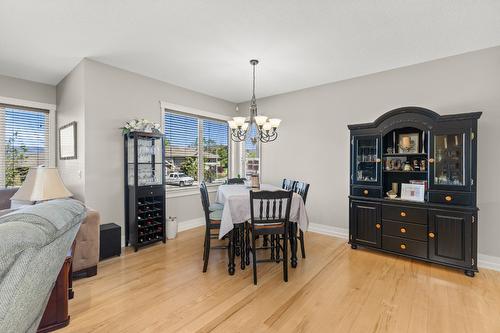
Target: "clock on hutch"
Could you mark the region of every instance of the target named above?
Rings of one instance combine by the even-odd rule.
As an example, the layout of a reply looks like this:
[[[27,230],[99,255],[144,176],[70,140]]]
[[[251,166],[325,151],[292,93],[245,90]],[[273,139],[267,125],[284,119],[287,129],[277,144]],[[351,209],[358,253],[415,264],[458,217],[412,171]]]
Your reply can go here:
[[[461,269],[472,278],[477,270],[477,215],[476,196],[477,152],[477,124],[482,112],[447,115],[440,115],[433,111],[419,107],[404,107],[387,112],[372,123],[349,125],[351,144],[349,243],[354,250],[360,246]]]

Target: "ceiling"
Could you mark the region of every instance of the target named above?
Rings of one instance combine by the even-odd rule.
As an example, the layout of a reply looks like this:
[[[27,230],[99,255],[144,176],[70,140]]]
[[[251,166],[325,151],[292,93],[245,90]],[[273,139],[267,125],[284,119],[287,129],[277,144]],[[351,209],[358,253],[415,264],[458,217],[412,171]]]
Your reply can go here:
[[[273,95],[489,47],[500,45],[500,0],[318,0],[314,1],[292,0],[173,0],[85,0],[1,0],[0,5],[0,74],[56,85],[84,56],[92,59],[233,102],[247,101],[251,94],[251,69],[248,59],[259,58],[262,62],[257,68],[257,97]]]

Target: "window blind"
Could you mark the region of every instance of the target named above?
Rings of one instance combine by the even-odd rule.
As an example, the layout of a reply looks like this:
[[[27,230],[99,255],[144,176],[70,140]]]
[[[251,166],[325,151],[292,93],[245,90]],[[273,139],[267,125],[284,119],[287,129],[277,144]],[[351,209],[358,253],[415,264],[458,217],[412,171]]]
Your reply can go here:
[[[203,119],[203,174],[205,182],[210,183],[223,183],[227,180],[229,155],[228,142],[229,128],[227,122]]]
[[[198,180],[198,138],[199,134],[198,125],[198,118],[169,112],[165,112],[164,118],[165,151],[167,170],[167,179],[169,173],[176,172],[184,173],[196,181]]]
[[[245,147],[245,175],[248,180],[252,174],[260,174],[260,160],[259,145],[258,141],[254,144],[251,139],[257,137],[257,130],[254,123],[251,126],[249,136],[248,134],[244,145]]]
[[[49,162],[49,111],[28,109],[4,105],[0,105],[0,187],[19,187],[25,179],[29,168],[44,165],[48,166]]]

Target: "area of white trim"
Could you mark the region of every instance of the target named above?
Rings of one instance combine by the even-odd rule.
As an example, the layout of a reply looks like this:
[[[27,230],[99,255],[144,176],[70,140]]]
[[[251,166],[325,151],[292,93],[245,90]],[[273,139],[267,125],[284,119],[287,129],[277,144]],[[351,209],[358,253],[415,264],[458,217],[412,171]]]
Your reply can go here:
[[[321,234],[337,237],[337,238],[348,239],[348,229],[344,228],[336,227],[320,224],[314,223],[310,223],[309,226],[308,231]]]
[[[344,239],[348,240],[348,229],[346,228],[335,227],[321,224],[314,223],[310,223],[308,231]],[[487,255],[479,253],[478,256],[478,267],[491,270],[500,271],[500,257]]]
[[[0,103],[3,104],[9,104],[7,105],[26,107],[39,109],[51,111],[55,111],[56,109],[56,105],[54,104],[44,103],[27,100],[14,98],[0,96]]]
[[[492,256],[479,253],[478,256],[478,266],[482,268],[489,269],[497,271],[500,271],[500,257]]]
[[[203,218],[195,218],[197,219],[193,219],[184,221],[178,223],[178,232],[180,232],[188,230],[205,225],[205,219]]]
[[[192,187],[174,188],[167,188],[166,191],[166,197],[167,199],[172,198],[190,196],[194,195],[198,195],[200,194],[198,186],[190,186]],[[207,185],[208,191],[210,193],[212,193],[217,192],[218,186],[219,185]]]
[[[161,111],[169,110],[187,114],[190,115],[194,115],[214,119],[222,120],[226,121],[232,119],[232,117],[220,114],[202,110],[190,107],[177,104],[171,103],[164,101],[160,101]],[[163,119],[163,114],[162,117]]]

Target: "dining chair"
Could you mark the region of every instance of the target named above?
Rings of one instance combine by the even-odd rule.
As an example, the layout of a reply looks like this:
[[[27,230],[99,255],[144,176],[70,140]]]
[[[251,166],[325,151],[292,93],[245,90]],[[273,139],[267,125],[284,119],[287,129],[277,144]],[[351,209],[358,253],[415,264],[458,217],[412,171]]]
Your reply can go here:
[[[253,279],[255,286],[257,283],[257,263],[266,262],[275,262],[276,259],[269,259],[257,260],[256,254],[257,250],[256,245],[256,240],[259,235],[273,235],[278,247],[283,253],[282,259],[277,260],[283,261],[283,278],[286,283],[288,280],[288,240],[289,220],[291,203],[293,191],[278,191],[250,191],[250,200],[251,222],[250,228],[252,241],[251,245],[253,268]]]
[[[244,184],[246,180],[246,178],[230,178],[227,180],[227,184],[230,185],[240,184]]]
[[[310,184],[300,181],[295,181],[293,187],[293,191],[301,196],[305,205]],[[300,243],[301,252],[302,258],[306,258],[304,240],[304,235],[303,231],[299,229],[299,236],[297,236],[297,239],[299,239]]]
[[[296,181],[288,179],[284,178],[282,184],[282,189],[287,190],[293,190],[293,189],[295,182]]]
[[[211,247],[211,239],[218,239],[218,234],[212,234],[211,230],[219,230],[222,217],[222,210],[217,210],[211,211],[210,207],[208,191],[205,183],[203,181],[200,185],[200,191],[201,199],[205,217],[206,226],[204,243],[203,262],[204,260],[203,268],[203,272],[207,272],[208,263],[209,259],[210,249],[230,249],[231,244],[224,246],[217,246]],[[229,242],[231,239],[229,236]]]
[[[209,209],[211,212],[219,210],[223,210],[224,206],[223,204],[219,203],[214,203],[210,204],[209,200]],[[205,190],[208,194],[208,188],[205,182],[206,181],[202,181],[200,185],[200,186],[204,187]]]

